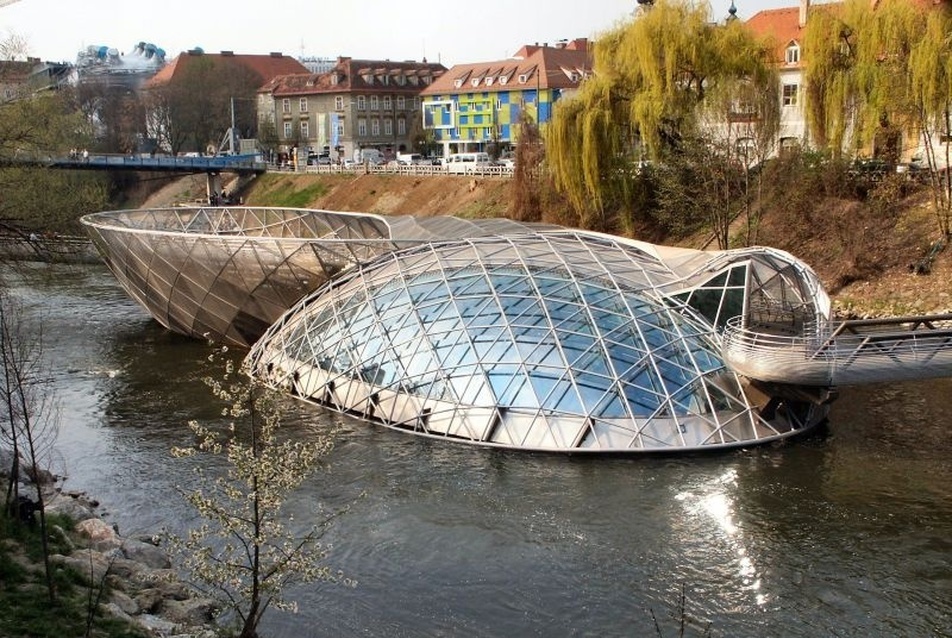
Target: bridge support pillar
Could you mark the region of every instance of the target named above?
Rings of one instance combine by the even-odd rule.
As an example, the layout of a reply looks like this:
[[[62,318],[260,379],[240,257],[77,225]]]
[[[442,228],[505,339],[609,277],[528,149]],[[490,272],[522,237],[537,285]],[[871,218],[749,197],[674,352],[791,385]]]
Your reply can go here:
[[[213,205],[218,205],[222,200],[222,181],[220,173],[207,173],[207,201]]]

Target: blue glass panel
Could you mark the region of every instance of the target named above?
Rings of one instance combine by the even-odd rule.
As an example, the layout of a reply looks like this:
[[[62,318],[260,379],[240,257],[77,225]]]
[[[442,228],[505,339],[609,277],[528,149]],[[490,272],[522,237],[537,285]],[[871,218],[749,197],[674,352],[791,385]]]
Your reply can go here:
[[[622,388],[629,407],[635,417],[647,417],[653,414],[662,403],[663,397],[639,387],[623,383]]]
[[[605,396],[595,410],[593,416],[604,418],[624,418],[628,417],[628,411],[626,407],[626,403],[614,392],[605,395]]]
[[[605,357],[601,347],[593,347],[573,362],[572,366],[574,369],[607,376],[611,376],[613,373]]]

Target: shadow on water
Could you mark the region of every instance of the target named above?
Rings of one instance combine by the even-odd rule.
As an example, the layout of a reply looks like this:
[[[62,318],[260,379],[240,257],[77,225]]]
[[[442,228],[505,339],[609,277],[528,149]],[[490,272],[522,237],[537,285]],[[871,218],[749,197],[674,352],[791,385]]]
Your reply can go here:
[[[273,636],[656,636],[651,613],[658,617],[664,636],[678,635],[677,603],[683,585],[688,619],[723,636],[952,635],[952,496],[950,380],[843,390],[826,427],[780,444],[689,457],[592,457],[525,454],[423,440],[295,402],[285,421],[284,432],[302,441],[333,428],[337,442],[324,470],[307,480],[288,512],[303,526],[320,518],[325,510],[352,506],[328,533],[331,565],[359,581],[354,589],[319,583],[294,591],[302,613],[266,615],[266,632]],[[194,517],[174,491],[193,480],[187,469],[169,456],[168,449],[188,438],[188,419],[213,419],[217,413],[201,380],[210,347],[167,333],[126,297],[104,269],[92,267],[23,277],[15,287],[44,328],[64,410],[59,446],[73,487],[97,496],[123,531],[186,527]]]

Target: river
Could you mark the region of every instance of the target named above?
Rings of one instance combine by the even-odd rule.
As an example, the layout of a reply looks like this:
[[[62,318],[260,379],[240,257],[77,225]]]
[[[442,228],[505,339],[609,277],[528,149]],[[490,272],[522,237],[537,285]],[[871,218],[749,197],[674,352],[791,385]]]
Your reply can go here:
[[[417,438],[304,405],[296,405],[284,424],[297,438],[336,428],[336,447],[293,501],[294,519],[305,525],[319,519],[324,511],[351,507],[328,531],[329,564],[357,581],[356,588],[321,583],[294,590],[300,613],[268,612],[263,633],[282,638],[313,636],[679,636],[679,599],[683,590],[687,636],[701,635],[707,626],[713,636],[952,636],[952,380],[842,389],[827,426],[782,444],[702,455],[596,458],[495,451]],[[125,535],[183,529],[197,521],[176,490],[195,481],[182,461],[171,458],[170,447],[190,441],[187,420],[215,418],[208,391],[201,381],[209,346],[166,332],[126,296],[103,266],[21,264],[4,272],[8,287],[23,303],[31,326],[42,330],[45,356],[51,361],[61,413],[56,468],[67,475],[64,488],[89,492]]]

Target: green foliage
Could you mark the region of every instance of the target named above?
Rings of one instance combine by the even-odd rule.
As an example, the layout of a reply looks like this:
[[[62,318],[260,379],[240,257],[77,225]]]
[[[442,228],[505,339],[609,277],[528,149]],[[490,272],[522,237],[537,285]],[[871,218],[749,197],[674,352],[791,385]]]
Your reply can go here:
[[[806,61],[807,117],[815,138],[834,152],[848,151],[852,154],[872,145],[874,157],[894,161],[901,155],[902,134],[911,134],[910,145],[918,147],[917,137],[924,144],[932,189],[935,217],[940,233],[948,235],[952,226],[952,184],[948,172],[939,169],[949,161],[948,148],[936,149],[932,143],[936,136],[950,134],[950,108],[952,101],[952,8],[948,3],[926,7],[904,0],[882,0],[873,6],[866,0],[848,0],[836,8],[813,12],[804,37],[804,57]]]
[[[557,188],[567,196],[585,227],[605,228],[619,225],[607,218],[606,211],[628,210],[634,200],[633,182],[642,159],[657,159],[688,138],[696,138],[703,123],[704,110],[716,102],[722,111],[739,100],[750,101],[757,115],[756,138],[773,139],[778,118],[772,105],[778,84],[770,62],[767,44],[756,41],[740,24],[713,25],[703,4],[680,0],[662,0],[638,17],[600,36],[594,49],[594,76],[586,81],[575,96],[557,102],[553,119],[544,132],[549,163]]]
[[[57,171],[41,169],[4,168],[0,170],[0,222],[26,230],[41,229],[74,234],[80,231],[76,220],[81,214],[105,208],[108,201],[108,178],[103,175],[86,172]],[[41,153],[64,154],[71,148],[86,147],[90,138],[90,130],[82,115],[74,110],[75,106],[68,95],[48,94],[39,97],[7,103],[0,105],[0,157],[13,158],[19,153],[32,154]]]
[[[228,461],[225,475],[212,478],[206,474],[202,462],[194,466],[202,487],[182,494],[205,521],[183,538],[173,538],[173,543],[199,588],[222,602],[240,621],[241,637],[254,637],[261,617],[270,606],[294,611],[295,605],[282,597],[284,589],[292,583],[345,580],[324,564],[327,552],[320,541],[324,526],[317,526],[301,536],[292,532],[282,510],[284,502],[313,470],[318,459],[332,448],[332,439],[326,435],[304,442],[279,439],[281,413],[280,394],[235,371],[234,363],[226,360],[224,373],[220,379],[209,377],[204,380],[223,406],[222,415],[229,422],[222,431],[192,421],[189,426],[197,438],[192,447],[173,449],[174,456],[221,455]]]

